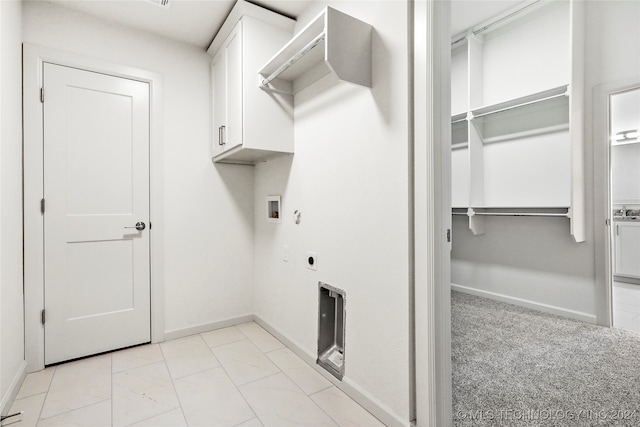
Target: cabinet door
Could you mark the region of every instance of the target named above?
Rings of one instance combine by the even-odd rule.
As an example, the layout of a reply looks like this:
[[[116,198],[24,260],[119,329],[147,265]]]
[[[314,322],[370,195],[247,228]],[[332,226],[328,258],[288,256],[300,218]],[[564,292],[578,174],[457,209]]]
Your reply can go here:
[[[640,224],[631,224],[622,222],[615,225],[615,274],[636,277],[640,277]]]
[[[212,62],[213,107],[213,152],[214,156],[224,151],[224,137],[225,125],[227,121],[226,106],[226,58],[223,50],[216,55]]]
[[[242,144],[243,140],[242,81],[242,23],[240,20],[212,61],[213,107],[214,125],[213,129],[214,147],[213,151],[215,155],[236,147]]]
[[[224,150],[228,150],[242,144],[243,142],[243,73],[242,55],[243,51],[242,34],[242,21],[239,21],[225,43],[224,46],[226,61],[226,129]]]

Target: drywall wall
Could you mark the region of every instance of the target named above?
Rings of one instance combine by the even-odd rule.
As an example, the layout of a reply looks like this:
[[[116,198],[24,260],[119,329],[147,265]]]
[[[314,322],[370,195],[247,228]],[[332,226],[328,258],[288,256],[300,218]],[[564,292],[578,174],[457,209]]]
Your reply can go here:
[[[210,58],[202,49],[130,29],[44,2],[24,2],[23,41],[98,59],[151,71],[162,75],[163,85],[163,182],[151,191],[162,191],[164,202],[163,223],[153,222],[154,230],[161,228],[164,238],[164,281],[165,331],[172,337],[228,319],[251,314],[253,309],[252,285],[253,227],[252,206],[253,169],[248,167],[213,166],[211,162],[211,107]]]
[[[623,205],[638,204],[640,200],[640,144],[632,143],[624,139],[618,144],[612,145],[610,150],[611,166],[611,199],[613,204]],[[611,96],[610,115],[610,132],[611,136],[621,134],[628,135],[628,132],[640,129],[640,89],[635,89]]]
[[[21,22],[22,4],[18,1],[1,1],[0,7],[0,138],[2,142],[0,146],[0,205],[2,206],[0,220],[0,385],[1,411],[7,410],[13,396],[18,390],[24,370],[23,288],[22,255],[22,163],[21,36]]]
[[[373,26],[373,88],[338,81],[333,75],[326,76],[295,95],[295,154],[255,165],[255,312],[258,317],[305,351],[308,360],[315,359],[317,349],[318,283],[323,282],[346,291],[345,383],[368,397],[402,423],[409,422],[409,292],[408,187],[407,4],[399,1],[358,2],[342,1],[328,4]],[[270,195],[282,195],[281,224],[266,222],[266,197]],[[310,2],[308,7],[298,19],[297,31],[328,3]],[[317,271],[306,268],[307,250],[317,253]],[[300,210],[300,224],[293,223],[294,210]]]
[[[467,216],[453,216],[452,284],[465,287],[463,289],[480,295],[530,307],[595,323],[595,306],[593,256],[592,238],[583,243],[575,243],[570,235],[569,220],[562,218],[500,217],[486,217],[485,222],[485,234],[474,236],[468,228]]]
[[[620,208],[625,205],[628,208],[632,208],[631,204],[638,204],[640,201],[640,144],[635,143],[633,144],[616,145],[611,147],[611,171],[612,203]]]
[[[593,144],[607,142],[594,140],[593,130],[594,118],[593,91],[596,86],[640,75],[640,58],[628,52],[640,52],[640,3],[630,1],[584,1],[585,11],[585,103],[584,107],[585,117],[585,191],[587,211],[586,223],[587,227],[586,242],[577,244],[570,241],[568,220],[553,218],[486,218],[486,234],[474,237],[468,230],[464,217],[454,218],[452,264],[452,283],[464,286],[468,291],[592,322],[606,324],[605,312],[604,282],[596,282],[594,264],[596,253],[594,233],[602,233],[605,225],[594,223],[594,209],[605,209],[596,203],[593,194],[594,185]]]

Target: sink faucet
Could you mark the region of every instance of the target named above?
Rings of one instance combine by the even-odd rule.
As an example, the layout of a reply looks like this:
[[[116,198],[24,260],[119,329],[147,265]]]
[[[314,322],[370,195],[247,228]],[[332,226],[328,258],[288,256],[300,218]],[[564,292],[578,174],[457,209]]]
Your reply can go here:
[[[626,215],[626,209],[624,206],[620,209],[616,209],[614,212],[614,216],[621,217],[627,216]]]

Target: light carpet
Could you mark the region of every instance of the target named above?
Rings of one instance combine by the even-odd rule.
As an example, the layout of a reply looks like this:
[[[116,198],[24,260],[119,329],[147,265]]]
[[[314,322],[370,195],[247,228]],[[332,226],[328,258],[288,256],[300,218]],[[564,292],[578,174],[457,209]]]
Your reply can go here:
[[[452,365],[454,426],[640,426],[640,335],[622,330],[601,327],[454,291],[452,295]]]

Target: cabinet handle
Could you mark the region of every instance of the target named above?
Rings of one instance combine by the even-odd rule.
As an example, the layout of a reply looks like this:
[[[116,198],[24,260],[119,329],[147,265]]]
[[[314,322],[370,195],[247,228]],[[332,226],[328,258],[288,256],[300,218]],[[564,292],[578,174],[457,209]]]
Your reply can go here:
[[[616,235],[619,235],[619,225],[616,225]]]
[[[221,126],[220,126],[218,130],[219,144],[220,146],[225,145],[226,142],[224,140],[225,126],[223,125]]]

